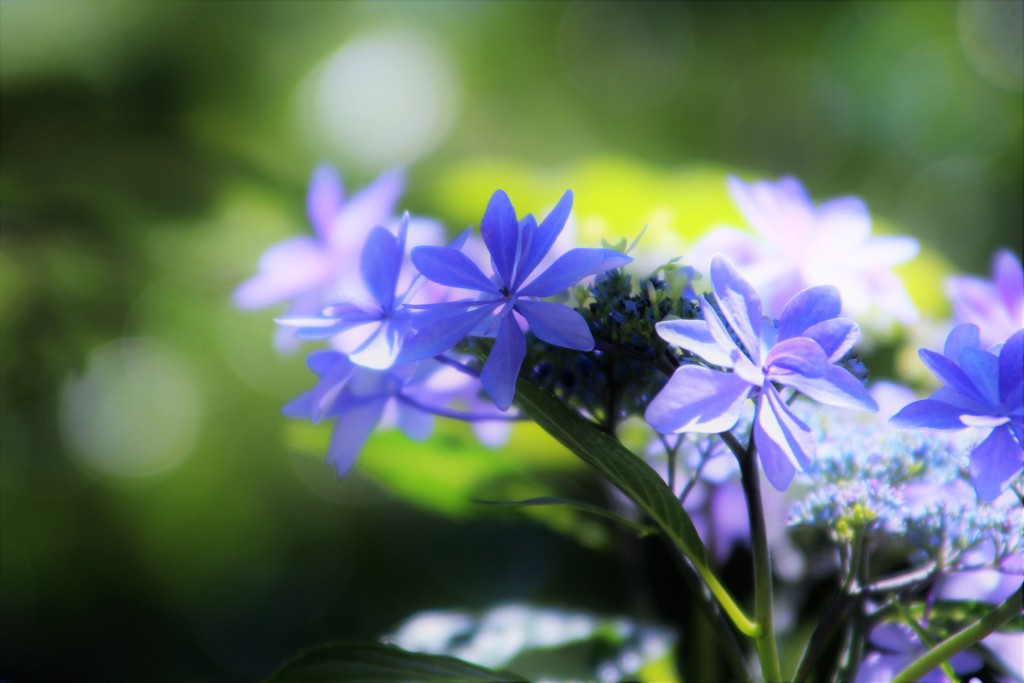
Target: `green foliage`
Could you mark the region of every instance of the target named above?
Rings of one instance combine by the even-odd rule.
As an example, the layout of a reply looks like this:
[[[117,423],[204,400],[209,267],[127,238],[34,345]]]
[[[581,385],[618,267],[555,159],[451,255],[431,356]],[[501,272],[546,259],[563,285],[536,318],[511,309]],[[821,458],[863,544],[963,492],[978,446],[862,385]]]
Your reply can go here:
[[[341,643],[308,650],[289,662],[271,677],[267,683],[342,683],[348,681],[367,683],[373,681],[524,681],[524,679],[508,672],[497,672],[446,656],[411,653],[394,646],[373,644]]]

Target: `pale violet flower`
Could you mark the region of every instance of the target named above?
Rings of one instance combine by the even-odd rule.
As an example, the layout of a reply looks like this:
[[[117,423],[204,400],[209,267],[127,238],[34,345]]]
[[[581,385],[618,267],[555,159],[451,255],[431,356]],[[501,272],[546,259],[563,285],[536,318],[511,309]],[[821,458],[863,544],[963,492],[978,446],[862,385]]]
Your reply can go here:
[[[820,402],[832,405],[877,410],[877,405],[862,384],[846,370],[835,365],[859,339],[860,329],[850,320],[837,317],[842,305],[835,287],[823,286],[803,290],[784,306],[778,328],[762,318],[762,300],[726,257],[717,254],[712,260],[710,274],[714,300],[721,311],[721,317],[710,303],[702,307],[704,320],[676,320],[657,323],[657,332],[663,339],[690,352],[722,370],[695,364],[686,364],[677,369],[659,394],[652,400],[644,414],[649,424],[660,433],[702,432],[717,433],[732,429],[739,419],[744,400],[754,398],[757,404],[752,434],[769,482],[779,490],[786,490],[796,471],[803,471],[814,454],[814,438],[808,426],[795,415],[774,385],[788,386]]]
[[[972,324],[962,324],[954,328],[948,337],[942,354],[925,349],[918,351],[922,361],[944,386],[926,399],[910,403],[892,418],[892,423],[898,427],[949,430],[977,429],[983,438],[970,452],[970,473],[979,498],[984,501],[994,500],[1024,470],[1024,329],[1018,330],[1003,344],[987,350],[982,349],[978,327]]]
[[[739,271],[761,295],[765,314],[778,318],[784,305],[797,293],[811,286],[828,284],[837,287],[841,295],[845,315],[861,320],[871,311],[872,322],[884,325],[893,320],[906,324],[917,320],[917,312],[904,287],[891,268],[912,258],[918,251],[917,241],[908,237],[880,237],[871,235],[871,219],[865,203],[857,197],[839,197],[815,206],[798,179],[787,177],[776,182],[764,181],[747,183],[733,177],[728,180],[729,192],[756,235],[734,228],[716,228],[695,245],[688,260],[705,273],[706,265],[714,253],[723,253],[733,261]]]
[[[1007,248],[996,252],[992,262],[991,280],[970,276],[955,276],[945,279],[945,289],[954,309],[954,317],[958,323],[973,323],[979,328],[981,345],[987,347],[1007,339],[1015,332],[1024,327],[1024,273],[1019,257]]]

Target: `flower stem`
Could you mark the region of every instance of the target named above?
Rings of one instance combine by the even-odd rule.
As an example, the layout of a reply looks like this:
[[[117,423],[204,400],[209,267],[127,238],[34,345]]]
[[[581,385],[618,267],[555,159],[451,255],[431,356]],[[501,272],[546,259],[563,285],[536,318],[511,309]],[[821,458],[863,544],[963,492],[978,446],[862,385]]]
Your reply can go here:
[[[964,629],[940,642],[897,674],[892,683],[911,683],[963,650],[978,642],[1014,617],[1020,614],[1024,597],[1024,584],[1014,594],[991,612]]]

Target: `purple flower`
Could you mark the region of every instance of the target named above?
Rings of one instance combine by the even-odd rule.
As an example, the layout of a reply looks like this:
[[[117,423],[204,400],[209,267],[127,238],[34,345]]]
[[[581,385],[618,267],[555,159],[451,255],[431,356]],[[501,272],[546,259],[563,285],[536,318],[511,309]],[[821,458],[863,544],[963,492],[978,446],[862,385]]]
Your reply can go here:
[[[234,301],[240,308],[260,308],[282,302],[288,302],[287,318],[313,315],[338,291],[351,291],[362,286],[357,277],[360,248],[371,230],[391,220],[395,203],[402,192],[404,181],[399,172],[385,172],[375,182],[346,202],[342,182],[335,169],[323,164],[313,172],[307,197],[307,212],[316,235],[292,238],[270,248],[261,256],[258,274],[238,287],[234,294]],[[291,347],[290,336],[278,337],[278,347]]]
[[[777,318],[784,305],[798,292],[810,286],[830,284],[839,288],[845,313],[857,318],[872,309],[888,317],[907,324],[916,321],[917,312],[900,280],[890,271],[891,267],[911,259],[918,250],[918,242],[908,237],[871,237],[871,218],[863,201],[855,197],[840,197],[815,206],[798,180],[788,177],[775,182],[745,183],[734,177],[729,179],[729,188],[734,200],[757,236],[732,228],[719,228],[710,233],[695,246],[691,253],[694,265],[703,270],[711,255],[721,252],[733,259],[740,271],[763,296],[765,314]]]
[[[712,289],[724,321],[710,304],[703,307],[704,320],[679,320],[657,323],[657,332],[663,339],[703,358],[706,362],[732,372],[691,364],[678,368],[663,389],[650,403],[644,416],[655,430],[662,433],[698,432],[717,433],[731,429],[738,421],[744,400],[751,396],[758,401],[752,434],[768,479],[778,490],[785,490],[796,471],[802,471],[814,454],[814,440],[810,429],[793,413],[774,385],[786,385],[816,400],[831,405],[877,410],[877,405],[855,376],[835,365],[856,342],[861,331],[853,321],[837,317],[842,305],[837,289],[830,286],[811,287],[797,294],[784,307],[778,329],[762,320],[760,297],[725,256],[716,255],[710,264]]]
[[[412,251],[412,261],[427,279],[447,286],[479,292],[474,299],[443,303],[424,309],[425,324],[408,342],[399,360],[405,361],[423,359],[443,353],[470,334],[495,336],[495,343],[483,367],[481,378],[483,386],[496,405],[504,411],[510,406],[515,392],[515,384],[526,350],[524,333],[514,313],[522,316],[537,337],[550,344],[585,351],[593,348],[594,341],[585,321],[577,311],[560,304],[536,300],[554,295],[570,287],[584,277],[622,266],[631,261],[629,257],[610,249],[571,249],[534,278],[534,273],[562,231],[571,209],[572,193],[568,191],[539,226],[531,214],[519,221],[507,195],[499,189],[492,197],[481,221],[481,234],[490,256],[494,273],[490,278],[463,253],[450,247],[418,247]]]
[[[1018,330],[1001,346],[986,351],[981,348],[979,328],[972,324],[962,324],[954,328],[947,338],[943,354],[921,348],[919,355],[929,370],[945,385],[926,399],[910,403],[891,419],[892,423],[898,427],[956,430],[972,427],[985,430],[987,436],[970,451],[970,472],[978,497],[984,501],[993,501],[1024,468],[1024,335],[1024,329]]]
[[[855,683],[873,683],[890,680],[898,673],[925,652],[926,648],[910,627],[902,624],[892,623],[884,623],[873,628],[868,641],[873,649],[864,659],[859,666]],[[979,670],[983,664],[983,660],[977,655],[966,650],[955,655],[949,661],[956,673],[965,674]],[[940,668],[936,668],[919,679],[921,683],[945,683],[948,679]]]
[[[946,292],[953,305],[956,321],[962,323],[972,323],[978,326],[982,345],[987,347],[1006,339],[1016,331],[1024,326],[1024,270],[1018,257],[1008,249],[1002,249],[993,256],[991,281],[971,276],[956,276],[948,278],[945,283]]]
[[[345,355],[334,351],[324,350],[311,353],[307,359],[308,366],[319,378],[316,386],[289,402],[282,411],[287,417],[304,418],[316,423],[326,419],[335,421],[328,449],[328,461],[342,477],[349,472],[370,435],[389,413],[395,413],[397,425],[410,439],[423,440],[431,434],[434,415],[470,421],[476,426],[506,420],[508,416],[476,398],[480,387],[478,380],[461,373],[461,381],[452,377],[450,367],[432,360],[419,363],[409,363],[384,371],[373,370],[356,365]],[[469,411],[445,407],[451,405],[466,406]]]

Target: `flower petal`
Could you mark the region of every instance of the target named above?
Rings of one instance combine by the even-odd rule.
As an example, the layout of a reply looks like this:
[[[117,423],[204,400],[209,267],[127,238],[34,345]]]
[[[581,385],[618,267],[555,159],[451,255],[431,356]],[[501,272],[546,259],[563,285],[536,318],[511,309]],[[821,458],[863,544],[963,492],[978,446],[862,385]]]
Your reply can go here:
[[[841,307],[841,297],[838,289],[830,285],[822,285],[803,290],[795,295],[784,307],[779,320],[778,340],[780,341],[794,337],[807,336],[804,332],[809,328],[820,323],[836,318],[840,315]]]
[[[404,340],[409,328],[408,319],[386,319],[378,329],[356,350],[349,354],[350,359],[357,365],[376,370],[384,370],[393,366],[400,355]]]
[[[573,193],[568,189],[557,204],[536,229],[532,231],[530,239],[525,242],[526,246],[525,250],[521,257],[520,265],[513,288],[517,288],[533,271],[540,263],[552,247],[564,228],[570,213],[573,201]]]
[[[498,408],[504,411],[509,408],[515,395],[516,381],[525,353],[525,337],[513,315],[505,315],[499,326],[494,345],[482,369],[480,380],[485,390]]]
[[[962,351],[959,360],[960,368],[969,379],[988,405],[995,406],[999,405],[999,358],[992,353],[976,348],[967,347]]]
[[[1024,449],[1013,439],[1009,426],[1003,426],[993,430],[986,439],[973,449],[970,455],[970,471],[973,484],[980,500],[987,502],[994,500],[1003,492],[1024,467]]]
[[[631,262],[632,258],[611,249],[587,248],[577,248],[569,251],[560,257],[540,275],[520,289],[518,293],[525,296],[545,297],[554,295],[572,286],[584,277],[623,266]]]
[[[1024,310],[1024,269],[1018,256],[1008,249],[1000,249],[993,258],[992,269],[993,280],[1001,300],[1010,314],[1016,313],[1017,317],[1011,321],[1015,326],[1024,326],[1024,319],[1020,318]]]
[[[320,350],[310,353],[306,360],[307,367],[319,377],[324,376],[339,363],[345,361],[345,355],[332,350]]]
[[[779,381],[799,391],[809,397],[823,404],[840,407],[855,408],[877,413],[879,405],[861,382],[844,368],[833,365],[826,365],[823,374],[818,377],[791,376],[786,380]]]
[[[739,418],[743,402],[751,392],[751,385],[735,374],[718,371],[697,365],[684,365],[676,370],[666,384],[650,403],[645,412],[645,419],[657,432],[664,433],[696,432],[705,433],[719,433],[732,428]]]
[[[767,382],[762,390],[754,426],[754,439],[767,478],[774,487],[781,491],[786,490],[795,472],[803,470],[814,456],[815,444],[813,435],[809,427],[793,414],[774,388]]]
[[[859,326],[853,321],[846,318],[835,318],[814,325],[806,329],[801,336],[813,339],[822,349],[825,353],[829,363],[834,363],[840,360],[859,340],[861,333]]]
[[[943,351],[943,355],[955,362],[959,362],[961,354],[966,348],[981,348],[979,329],[977,325],[967,323],[956,325],[947,337]]]
[[[726,368],[732,367],[732,361],[728,349],[723,349],[712,335],[706,320],[672,320],[657,322],[656,327],[657,334],[665,341],[696,355],[711,364]],[[732,344],[731,349],[737,348]]]
[[[756,364],[760,365],[760,338],[762,319],[761,300],[751,285],[743,279],[731,262],[724,256],[720,254],[714,257],[711,264],[711,281],[716,300],[726,321],[738,338],[748,356]]]
[[[387,171],[379,176],[375,181],[348,200],[330,228],[329,240],[333,249],[347,248],[353,243],[358,244],[373,228],[387,224],[393,213],[395,205],[404,190],[404,177],[401,171]]]
[[[351,403],[351,408],[338,417],[333,430],[327,453],[328,462],[334,467],[339,477],[344,477],[349,473],[365,443],[379,422],[388,398],[379,398],[371,400]]]
[[[324,249],[311,238],[301,237],[285,241],[268,249],[260,258],[258,274],[240,285],[233,294],[234,303],[241,308],[261,308],[296,296],[310,289],[320,287],[330,280],[332,265]]]
[[[530,324],[530,329],[537,337],[550,344],[566,348],[590,352],[594,347],[594,339],[584,318],[576,311],[562,304],[519,299],[515,306]]]
[[[344,200],[344,191],[342,181],[336,169],[328,164],[322,164],[317,167],[312,174],[306,199],[307,213],[314,229],[324,243],[328,243],[331,225],[341,210]]]
[[[498,294],[498,288],[480,269],[471,259],[460,251],[449,247],[419,246],[411,250],[411,260],[423,276],[442,285]]]
[[[974,385],[966,373],[951,360],[942,355],[927,349],[919,349],[919,356],[932,373],[948,387],[965,396],[981,403],[988,403],[983,395]]]
[[[406,341],[395,364],[430,358],[447,351],[464,338],[479,324],[492,316],[494,305],[486,305],[474,310],[459,312],[432,320],[421,328],[418,332]]]
[[[815,378],[823,376],[828,361],[822,348],[813,340],[803,337],[796,337],[778,343],[771,348],[765,359],[766,372],[769,379],[790,385],[795,378]]]
[[[377,227],[371,231],[361,253],[361,274],[368,291],[384,310],[388,311],[393,308],[395,289],[403,255],[399,250],[398,242],[395,236],[384,227]]]
[[[922,428],[942,430],[962,430],[965,426],[960,417],[965,414],[964,408],[943,401],[928,399],[911,402],[889,420],[892,425],[903,428]]]
[[[489,252],[496,272],[505,286],[511,286],[519,237],[519,226],[514,209],[506,193],[498,189],[490,199],[480,225],[481,235]]]
[[[1012,410],[1024,403],[1024,328],[1012,335],[1004,344],[999,354],[999,398],[1001,403]]]

